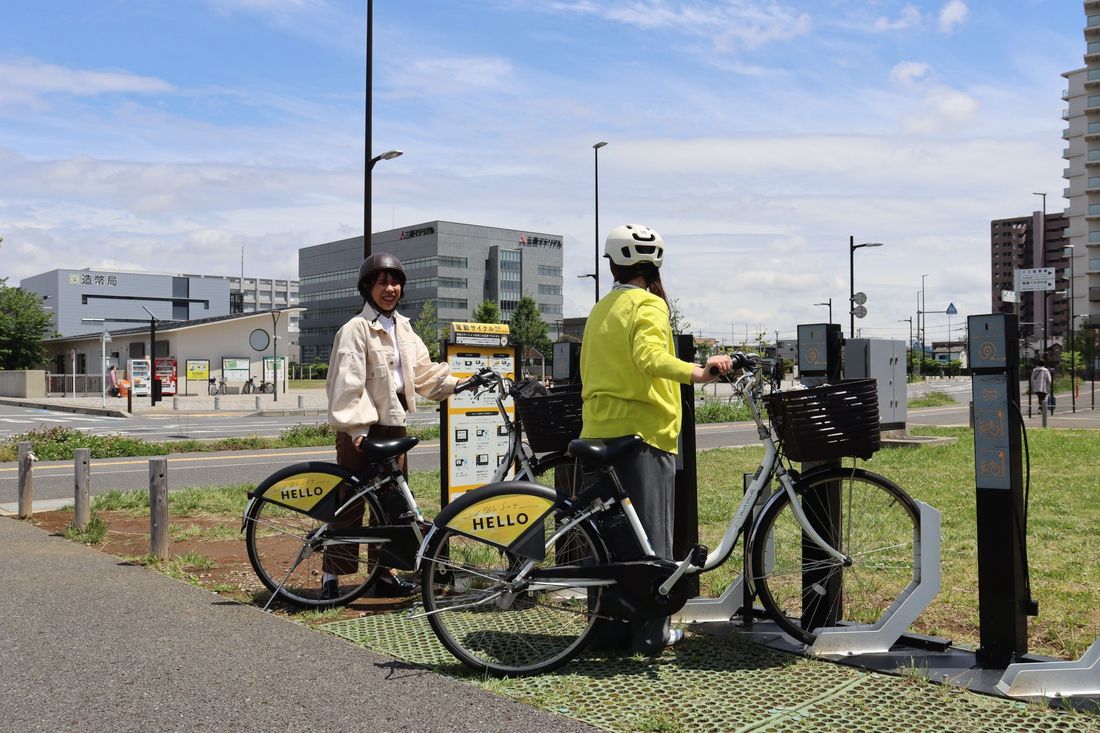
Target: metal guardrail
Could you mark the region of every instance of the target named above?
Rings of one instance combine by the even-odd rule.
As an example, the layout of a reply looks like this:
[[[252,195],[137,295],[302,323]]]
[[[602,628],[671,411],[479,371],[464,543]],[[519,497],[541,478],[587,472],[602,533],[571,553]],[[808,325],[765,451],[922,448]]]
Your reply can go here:
[[[99,375],[83,374],[46,374],[46,394],[52,396],[61,396],[90,395],[97,396],[103,393],[104,378]]]

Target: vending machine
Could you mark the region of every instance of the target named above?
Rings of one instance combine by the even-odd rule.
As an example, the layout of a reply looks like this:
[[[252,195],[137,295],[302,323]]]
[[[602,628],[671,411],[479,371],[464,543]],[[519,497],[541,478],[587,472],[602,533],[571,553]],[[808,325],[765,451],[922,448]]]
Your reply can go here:
[[[129,359],[127,369],[131,385],[131,391],[134,396],[149,396],[151,388],[151,369],[149,359]]]
[[[173,357],[155,358],[155,376],[161,380],[161,385],[162,395],[175,395],[177,392],[177,360]]]

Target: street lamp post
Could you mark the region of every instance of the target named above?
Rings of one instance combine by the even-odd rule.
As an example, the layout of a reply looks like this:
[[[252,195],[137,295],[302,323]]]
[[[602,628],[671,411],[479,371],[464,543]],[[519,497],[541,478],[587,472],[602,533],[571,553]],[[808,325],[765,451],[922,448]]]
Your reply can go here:
[[[913,338],[913,317],[909,317],[905,319],[899,319],[898,322],[907,322],[909,325],[909,338],[907,347],[907,351],[911,353],[912,352]]]
[[[371,255],[371,231],[372,227],[371,220],[371,198],[370,198],[372,171],[374,166],[381,160],[390,160],[402,155],[403,151],[394,149],[385,152],[379,155],[369,158],[365,174],[366,180],[367,196],[364,203],[365,207],[364,222],[364,260]]]
[[[920,303],[917,311],[918,329],[918,336],[920,343],[920,350],[918,376],[923,368],[923,360],[925,352],[926,320],[924,316],[925,310],[925,280],[928,274],[922,274],[921,277]]]
[[[826,306],[828,309],[828,321],[831,325],[832,321],[832,307],[831,296],[827,302],[815,303],[814,306]]]
[[[106,381],[106,344],[113,341],[106,327],[101,334],[101,384],[102,388],[101,405],[104,409],[106,405],[105,399],[107,390]]]
[[[1069,244],[1064,247],[1070,251],[1069,259],[1070,261],[1070,274],[1068,291],[1069,303],[1070,338],[1069,342],[1069,346],[1071,350],[1071,412],[1076,413],[1076,355],[1075,342],[1074,305],[1074,253],[1075,248],[1073,244]]]
[[[599,180],[598,171],[598,155],[599,149],[607,145],[607,141],[601,141],[596,143],[592,146],[594,151],[594,183],[595,201],[594,199],[595,213],[594,250],[595,255],[594,260],[594,276],[595,302],[599,302],[600,294],[599,282],[600,260],[599,233],[599,203],[598,184]]]
[[[883,243],[877,242],[871,242],[856,244],[854,240],[854,236],[850,236],[850,297],[849,301],[850,321],[850,337],[854,338],[855,334],[855,312],[856,308],[854,284],[854,253],[856,249],[868,247],[881,247]]]
[[[282,312],[276,310],[271,313],[273,320],[272,345],[273,351],[273,381],[272,379],[274,400],[276,403],[278,399],[278,375],[277,340],[278,342],[277,325]]]

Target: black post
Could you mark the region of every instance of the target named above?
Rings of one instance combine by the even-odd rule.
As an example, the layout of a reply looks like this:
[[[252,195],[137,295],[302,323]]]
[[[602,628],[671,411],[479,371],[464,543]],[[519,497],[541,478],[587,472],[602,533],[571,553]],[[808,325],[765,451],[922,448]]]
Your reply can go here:
[[[698,543],[698,506],[697,453],[694,404],[694,384],[682,384],[681,389],[682,421],[676,463],[673,532],[673,558],[680,559],[686,556],[691,548]],[[690,334],[677,334],[674,338],[678,358],[687,361],[694,361],[694,337]],[[699,592],[699,574],[693,574],[680,581],[689,583],[689,596],[697,596]]]
[[[803,628],[810,629],[834,626],[843,618],[841,574],[829,572],[832,559],[813,542],[804,536],[802,544],[804,566],[821,568],[820,570],[803,572],[803,599],[819,599],[809,607],[804,604],[801,622]],[[844,341],[841,324],[798,325],[798,357],[800,382],[810,387],[825,383],[835,383],[841,379],[842,351]],[[828,489],[804,498],[804,509],[815,531],[831,545],[837,545],[841,518],[840,485],[831,485]],[[803,463],[803,470],[820,464]],[[823,596],[815,590],[822,587],[826,590]],[[840,466],[839,460],[825,464]]]
[[[371,175],[372,121],[372,95],[373,11],[373,0],[367,0],[366,52],[365,57],[365,125],[364,154],[364,236],[364,260],[371,255],[371,200],[372,196]]]
[[[156,319],[151,316],[150,320],[150,392],[151,406],[156,406],[157,396],[153,387],[153,381],[156,377],[155,364],[156,357],[155,350],[156,341],[155,337],[156,333]]]
[[[980,643],[976,656],[980,666],[1001,669],[1027,653],[1027,614],[1037,612],[1037,606],[1031,601],[1027,582],[1026,529],[1024,518],[1018,363],[1018,320],[1016,315],[997,314],[968,317],[968,346],[971,369],[974,418],[978,579]]]

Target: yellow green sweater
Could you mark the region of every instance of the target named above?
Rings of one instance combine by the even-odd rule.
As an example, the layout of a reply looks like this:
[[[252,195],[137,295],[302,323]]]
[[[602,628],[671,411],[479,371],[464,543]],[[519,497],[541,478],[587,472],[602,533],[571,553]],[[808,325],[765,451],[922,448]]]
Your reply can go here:
[[[668,307],[662,299],[641,288],[614,289],[596,304],[586,323],[581,356],[581,371],[583,406],[582,438],[606,438],[637,434],[648,444],[660,450],[676,454],[681,422],[679,383],[690,383],[694,364],[675,358]]]

